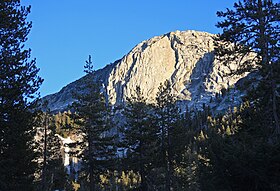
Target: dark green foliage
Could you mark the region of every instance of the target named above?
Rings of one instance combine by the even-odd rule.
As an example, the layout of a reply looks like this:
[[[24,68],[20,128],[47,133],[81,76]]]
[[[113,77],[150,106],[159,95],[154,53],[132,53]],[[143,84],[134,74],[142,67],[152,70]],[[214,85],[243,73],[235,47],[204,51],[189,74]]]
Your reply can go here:
[[[199,148],[200,162],[199,171],[201,172],[199,177],[202,190],[278,190],[280,186],[278,180],[280,176],[279,166],[279,162],[280,157],[279,153],[279,142],[273,144],[268,141],[271,134],[269,128],[264,128],[259,121],[262,114],[256,111],[252,111],[252,108],[247,102],[240,107],[240,111],[236,110],[233,112],[223,116],[209,119],[209,128],[204,131],[204,139],[198,141]]]
[[[232,71],[231,75],[242,74],[251,71],[256,71],[262,78],[259,82],[259,86],[252,90],[251,91],[251,96],[247,97],[251,100],[255,102],[257,107],[262,107],[264,114],[268,116],[267,121],[273,121],[269,126],[274,126],[275,134],[280,135],[279,112],[279,87],[276,85],[280,83],[279,79],[279,75],[280,35],[280,29],[279,25],[280,21],[280,2],[276,3],[271,0],[244,0],[234,4],[234,9],[223,12],[218,12],[217,15],[226,19],[220,22],[219,22],[217,26],[223,29],[223,33],[218,37],[223,43],[217,44],[216,52],[222,59],[225,65],[228,65],[231,61],[235,61],[239,67],[236,71]],[[230,46],[229,42],[233,43]]]
[[[195,132],[190,125],[191,123],[191,118],[188,112],[184,115],[181,115],[176,105],[175,98],[171,92],[171,83],[166,80],[165,84],[160,86],[157,96],[157,102],[155,106],[148,104],[141,92],[140,87],[136,87],[135,95],[128,99],[124,113],[126,118],[126,122],[124,126],[122,143],[120,147],[127,148],[126,157],[122,160],[126,171],[132,171],[139,174],[141,181],[139,185],[135,184],[136,188],[143,190],[185,190],[189,189],[198,190],[197,172],[197,155],[195,151],[194,140]]]
[[[241,106],[240,111],[234,112],[223,118],[216,118],[215,123],[210,124],[212,128],[207,130],[206,134],[208,138],[202,143],[200,153],[202,155],[201,166],[201,177],[202,189],[217,190],[279,190],[280,186],[278,181],[280,176],[279,165],[280,157],[279,153],[280,145],[279,109],[280,105],[279,96],[279,76],[280,29],[279,25],[280,19],[280,4],[269,0],[244,0],[235,4],[233,10],[228,10],[225,12],[218,12],[218,16],[226,18],[225,20],[218,23],[218,27],[222,28],[223,32],[220,36],[220,40],[233,42],[234,46],[230,46],[226,43],[217,47],[217,53],[225,58],[224,63],[226,66],[229,61],[236,60],[239,65],[238,71],[232,71],[232,75],[240,74],[254,70],[261,77],[247,90],[248,96],[244,98],[246,102]]]
[[[155,157],[157,146],[157,128],[153,125],[154,123],[152,110],[152,106],[147,104],[146,101],[141,92],[140,87],[136,87],[136,95],[131,98],[128,98],[127,100],[125,112],[126,121],[125,126],[123,131],[124,137],[122,141],[122,146],[127,149],[127,155],[124,160],[127,165],[126,169],[132,170],[140,174],[141,179],[140,190],[148,190],[152,189],[153,184],[151,181],[151,171],[155,161]]]
[[[175,160],[176,158],[184,147],[183,141],[181,143],[183,137],[179,137],[184,135],[182,127],[179,123],[180,116],[178,107],[176,105],[176,101],[175,97],[172,93],[171,83],[169,81],[165,81],[165,83],[160,85],[159,90],[157,94],[156,101],[156,109],[155,114],[157,122],[157,127],[159,130],[158,139],[160,143],[159,156],[159,167],[163,169],[164,175],[164,182],[162,182],[163,187],[161,189],[167,190],[171,190],[173,186],[172,184],[176,182],[174,173],[175,169]]]
[[[31,28],[31,23],[26,21],[26,17],[30,12],[30,7],[22,7],[19,0],[0,1],[0,154],[0,190],[28,190],[33,190],[33,181],[36,164],[34,160],[36,156],[33,150],[33,143],[35,132],[35,127],[33,110],[35,105],[34,98],[37,98],[36,93],[42,81],[41,77],[36,76],[39,70],[35,64],[35,60],[30,60],[31,49],[24,49],[24,44],[27,40],[27,36]]]
[[[39,168],[36,174],[38,177],[38,189],[36,190],[44,191],[58,189],[64,189],[66,184],[66,175],[63,163],[61,147],[61,143],[60,140],[56,134],[56,128],[54,119],[53,115],[51,115],[49,110],[44,107],[48,104],[46,102],[42,107],[46,112],[41,112],[38,116],[37,120],[39,121],[40,127],[37,128],[37,132],[36,139],[38,146],[39,158],[42,159],[42,163],[38,161]]]
[[[192,118],[190,114],[187,109],[185,113],[180,115],[178,113],[178,118],[174,127],[172,137],[171,152],[173,164],[172,185],[172,190],[191,190],[195,191],[200,190],[198,171],[198,163],[197,146],[195,141],[195,137],[197,134],[199,128],[193,124],[202,124],[200,123],[196,123],[196,118]]]
[[[31,8],[20,8],[20,0],[0,1],[0,67],[0,190],[33,190],[33,180],[35,175],[39,190],[48,190],[61,189],[72,190],[72,183],[66,175],[62,165],[58,142],[55,133],[66,136],[77,136],[77,152],[70,153],[81,157],[83,165],[78,182],[81,190],[161,190],[165,191],[178,190],[267,190],[280,190],[280,133],[279,120],[280,96],[279,35],[280,5],[270,0],[245,0],[236,2],[233,9],[216,13],[225,19],[216,25],[224,30],[217,38],[223,43],[216,44],[216,52],[224,64],[236,62],[238,66],[237,71],[232,71],[229,75],[237,75],[252,71],[257,72],[256,82],[247,83],[251,86],[246,88],[248,95],[240,107],[229,109],[227,113],[217,116],[211,116],[210,108],[204,105],[202,111],[196,111],[181,113],[176,105],[176,99],[172,92],[172,84],[168,81],[160,85],[155,105],[148,104],[141,92],[140,87],[136,88],[135,95],[128,99],[124,110],[125,122],[120,139],[120,147],[126,151],[123,158],[117,156],[112,128],[114,128],[110,108],[103,93],[102,84],[95,74],[90,56],[84,68],[86,72],[85,83],[74,96],[76,100],[72,108],[75,112],[60,113],[53,117],[49,112],[41,113],[41,124],[35,123],[33,110],[35,94],[42,81],[37,75],[38,71],[33,60],[29,61],[31,50],[23,50],[23,46],[32,24],[25,21]],[[34,142],[35,128],[39,125],[42,149],[35,153],[33,147],[41,148]],[[35,173],[35,159],[44,159]],[[229,90],[222,88],[222,96],[226,96]]]
[[[232,61],[236,61],[239,66],[238,70],[233,72],[239,74],[254,70],[254,65],[257,64],[257,66],[261,71],[266,72],[269,70],[271,62],[279,61],[279,36],[280,30],[279,26],[280,16],[280,3],[275,3],[271,0],[243,0],[234,4],[234,9],[228,9],[224,12],[221,11],[217,12],[218,17],[226,18],[217,24],[218,27],[223,29],[223,33],[219,35],[219,40],[223,41],[224,44],[218,44],[216,51],[223,59],[226,63],[230,63]],[[244,56],[251,54],[251,58],[246,57]],[[229,43],[233,43],[233,46],[229,46]]]
[[[87,62],[86,63],[84,67],[84,72],[86,72],[88,74],[92,74],[94,72],[93,67],[92,60],[91,59],[91,55],[89,55],[89,59],[85,61]]]
[[[88,183],[90,191],[95,189],[100,181],[100,175],[110,169],[114,163],[112,163],[115,153],[115,148],[113,138],[114,138],[110,133],[111,126],[109,113],[108,108],[106,104],[105,97],[101,90],[101,82],[92,82],[91,80],[94,74],[89,65],[92,64],[90,58],[87,63],[88,73],[85,83],[84,89],[80,89],[78,94],[74,95],[77,100],[73,105],[73,108],[76,112],[72,114],[72,118],[79,128],[75,130],[77,130],[77,134],[83,136],[81,143],[79,147],[83,152],[81,155],[83,162],[84,177],[84,181]]]

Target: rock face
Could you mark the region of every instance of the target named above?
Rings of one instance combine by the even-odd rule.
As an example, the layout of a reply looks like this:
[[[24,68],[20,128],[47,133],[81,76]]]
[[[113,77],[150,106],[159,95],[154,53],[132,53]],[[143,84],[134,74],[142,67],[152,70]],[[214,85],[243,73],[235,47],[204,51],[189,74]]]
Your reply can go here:
[[[238,80],[246,76],[223,77],[228,73],[236,68],[236,65],[232,63],[228,67],[221,64],[214,53],[214,35],[205,32],[189,31],[176,31],[141,42],[126,55],[121,59],[95,72],[92,81],[100,80],[103,84],[107,99],[112,104],[123,104],[127,97],[133,96],[137,85],[140,86],[143,93],[151,103],[154,101],[159,85],[166,80],[170,80],[173,88],[173,93],[186,106],[199,108],[203,103],[209,105],[213,108],[219,109],[222,104],[226,104],[225,99],[217,101],[213,101],[221,91],[224,88],[234,87]],[[42,98],[49,101],[49,106],[52,111],[63,110],[66,106],[74,101],[71,92],[83,85],[84,78],[91,77],[86,76],[62,88],[60,92]],[[237,103],[240,92],[234,89],[230,90],[226,99]]]

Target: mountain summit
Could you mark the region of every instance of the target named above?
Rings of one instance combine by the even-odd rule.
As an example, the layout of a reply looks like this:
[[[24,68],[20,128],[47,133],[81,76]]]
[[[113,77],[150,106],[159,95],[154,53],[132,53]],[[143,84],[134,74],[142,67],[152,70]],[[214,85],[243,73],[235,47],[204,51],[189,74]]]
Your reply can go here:
[[[48,100],[51,111],[59,111],[63,110],[74,101],[72,97],[72,92],[84,85],[83,82],[85,78],[91,77],[93,82],[97,80],[102,82],[107,101],[113,104],[123,104],[126,98],[134,95],[136,86],[140,86],[143,93],[149,102],[153,102],[155,98],[159,85],[166,80],[170,80],[173,89],[173,93],[183,105],[187,105],[192,108],[200,108],[205,104],[210,106],[219,110],[225,109],[230,103],[236,105],[240,103],[240,91],[234,88],[238,80],[246,76],[225,76],[232,70],[236,69],[236,64],[231,63],[227,66],[222,65],[214,54],[214,35],[208,33],[189,30],[190,31],[176,31],[149,39],[140,43],[121,59],[95,72],[93,77],[87,75],[76,81],[71,83],[63,88],[57,93],[44,97],[43,100]],[[230,89],[226,97],[215,101],[222,90]]]

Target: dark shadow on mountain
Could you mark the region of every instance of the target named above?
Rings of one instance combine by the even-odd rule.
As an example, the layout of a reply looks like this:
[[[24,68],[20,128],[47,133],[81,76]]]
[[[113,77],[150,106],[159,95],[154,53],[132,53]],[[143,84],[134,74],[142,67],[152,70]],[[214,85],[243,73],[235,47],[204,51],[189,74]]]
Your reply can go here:
[[[212,91],[207,90],[205,83],[209,81],[214,68],[214,64],[215,56],[214,51],[204,54],[198,61],[192,70],[192,75],[191,73],[190,80],[185,84],[185,88],[191,95],[191,100],[178,100],[178,105],[180,105],[180,108],[183,112],[187,104],[189,107],[189,109],[194,111],[203,109],[205,107],[209,106],[212,112],[217,113],[221,112],[222,113],[226,111],[227,109],[232,108],[241,104],[242,102],[242,96],[246,94],[246,89],[249,85],[252,86],[252,82],[256,79],[256,74],[250,74],[247,76],[238,80],[231,89],[230,87],[224,88],[214,96]],[[218,78],[216,75],[216,79],[211,79],[218,83]]]
[[[117,96],[116,99],[116,103],[117,105],[121,104],[125,102],[124,98],[123,94],[124,96],[124,88],[126,88],[126,86],[129,81],[129,80],[131,77],[132,70],[134,69],[137,59],[137,55],[136,57],[134,53],[133,56],[133,61],[128,70],[124,79],[124,83],[123,85],[121,81],[117,82],[116,87]]]
[[[188,104],[193,101],[195,107],[196,103],[199,104],[200,99],[203,99],[202,94],[206,95],[207,93],[205,85],[206,80],[209,79],[210,76],[213,71],[215,55],[214,56],[214,51],[206,53],[205,53],[197,62],[192,70],[192,73],[188,82],[186,82],[185,87],[191,94],[191,100],[179,100],[179,102],[184,102],[182,103]],[[197,109],[196,108],[192,108],[195,109]]]

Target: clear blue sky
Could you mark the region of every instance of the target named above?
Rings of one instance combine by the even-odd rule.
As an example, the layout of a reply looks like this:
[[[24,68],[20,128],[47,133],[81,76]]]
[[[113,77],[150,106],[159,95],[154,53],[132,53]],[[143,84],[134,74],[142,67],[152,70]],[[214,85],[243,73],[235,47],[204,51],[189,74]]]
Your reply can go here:
[[[214,26],[218,20],[216,16],[216,11],[220,10],[224,10],[228,7],[232,7],[234,0],[140,0],[34,0],[22,0],[23,5],[31,5],[32,9],[28,19],[33,22],[33,27],[31,31],[27,45],[32,49],[32,57],[37,58],[37,65],[40,69],[40,75],[45,80],[40,90],[42,96],[56,92],[69,83],[83,76],[83,66],[89,55],[92,55],[93,61],[96,69],[102,68],[107,64],[111,63],[127,54],[132,48],[142,41],[150,38],[154,36],[160,35],[177,30],[196,30],[214,33],[221,32]]]

